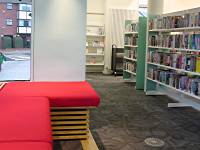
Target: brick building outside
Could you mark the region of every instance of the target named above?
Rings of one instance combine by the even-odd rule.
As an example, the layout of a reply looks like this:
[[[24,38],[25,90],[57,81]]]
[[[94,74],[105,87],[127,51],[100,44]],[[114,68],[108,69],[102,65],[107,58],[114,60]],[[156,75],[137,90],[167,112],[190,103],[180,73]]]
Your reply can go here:
[[[15,48],[30,48],[31,40],[31,14],[32,8],[31,4],[22,3],[2,2],[0,0],[0,49]]]

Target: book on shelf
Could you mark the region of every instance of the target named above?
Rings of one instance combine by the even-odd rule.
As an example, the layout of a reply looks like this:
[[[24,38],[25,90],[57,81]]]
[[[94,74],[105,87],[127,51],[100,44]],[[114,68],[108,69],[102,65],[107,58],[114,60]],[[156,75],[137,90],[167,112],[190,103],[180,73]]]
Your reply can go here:
[[[173,68],[186,70],[187,71],[196,72],[200,72],[200,57],[192,54],[173,53],[164,52],[154,51],[153,51],[148,51],[148,60],[149,62],[158,64],[171,67]]]
[[[138,27],[137,23],[130,23],[126,25],[125,28],[125,32],[137,32],[138,28]]]
[[[137,55],[137,53],[136,49],[132,49],[134,50],[126,50],[125,53],[125,57],[133,59],[136,59]]]
[[[168,70],[164,70],[155,68],[149,68],[147,76],[152,79],[170,86],[183,91],[190,93],[194,95],[200,96],[200,78],[198,77],[192,76],[188,76],[188,75],[183,73],[179,73],[175,71]]]
[[[137,40],[138,36],[137,35],[133,35],[131,36],[125,36],[124,41],[125,46],[126,45],[130,45],[135,46],[137,45]]]
[[[163,16],[159,15],[154,17],[155,18],[150,19],[149,24],[149,28],[150,30],[155,29],[166,29],[177,28],[194,27],[199,27],[200,25],[200,12],[195,12],[197,13],[186,13],[182,15],[172,16]]]
[[[193,33],[183,32],[182,34],[178,34],[174,35],[168,34],[162,35],[164,34],[154,35],[150,36],[149,38],[149,42],[151,46],[163,47],[170,48],[176,48],[187,49],[200,50],[200,34],[198,33]]]
[[[103,54],[103,48],[97,48],[97,54]]]
[[[196,60],[196,72],[200,73],[200,57],[197,57]]]
[[[124,70],[127,70],[131,72],[136,73],[136,63],[134,62],[124,62]]]

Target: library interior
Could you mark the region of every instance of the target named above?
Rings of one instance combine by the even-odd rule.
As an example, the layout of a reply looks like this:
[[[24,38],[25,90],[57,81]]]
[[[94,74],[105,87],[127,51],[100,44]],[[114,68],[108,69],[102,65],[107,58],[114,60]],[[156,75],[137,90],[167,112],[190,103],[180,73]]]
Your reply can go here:
[[[75,0],[0,0],[0,150],[200,150],[200,0]]]

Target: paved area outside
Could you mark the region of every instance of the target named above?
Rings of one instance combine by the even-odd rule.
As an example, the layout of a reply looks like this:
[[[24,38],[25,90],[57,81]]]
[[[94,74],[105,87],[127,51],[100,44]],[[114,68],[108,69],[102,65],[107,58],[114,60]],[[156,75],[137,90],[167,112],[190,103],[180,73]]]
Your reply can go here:
[[[3,52],[4,56],[5,54],[6,60],[2,65],[2,69],[0,73],[0,81],[7,81],[12,80],[10,81],[17,80],[30,80],[30,57],[31,55],[30,50],[16,50],[12,51]]]

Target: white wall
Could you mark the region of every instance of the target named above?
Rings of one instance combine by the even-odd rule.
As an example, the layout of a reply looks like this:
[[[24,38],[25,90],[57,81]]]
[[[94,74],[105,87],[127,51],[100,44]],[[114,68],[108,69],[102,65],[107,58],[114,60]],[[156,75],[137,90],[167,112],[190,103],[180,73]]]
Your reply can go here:
[[[105,11],[105,0],[87,0],[87,12],[90,13],[94,13],[94,14],[89,14],[87,16],[87,24],[90,25],[105,25],[105,19],[104,15]],[[98,13],[100,14],[95,14],[96,13]]]
[[[33,23],[34,21],[33,30],[33,44],[32,51],[33,55],[32,70],[33,73],[32,80],[37,81],[81,81],[85,80],[85,58],[86,28],[86,0],[44,0],[33,0],[34,12]]]
[[[134,10],[138,10],[139,4],[138,5],[138,0],[106,0],[105,4],[106,8],[105,15],[106,33],[107,35],[110,31],[109,30],[110,22],[109,9],[113,8],[114,9],[125,9]],[[112,44],[109,36],[106,35],[106,42],[105,59],[105,67],[106,69],[110,69],[111,67],[111,58],[112,50],[111,46]]]
[[[164,8],[163,13],[168,13],[178,11],[189,9],[193,8],[200,7],[200,0],[164,0]]]

